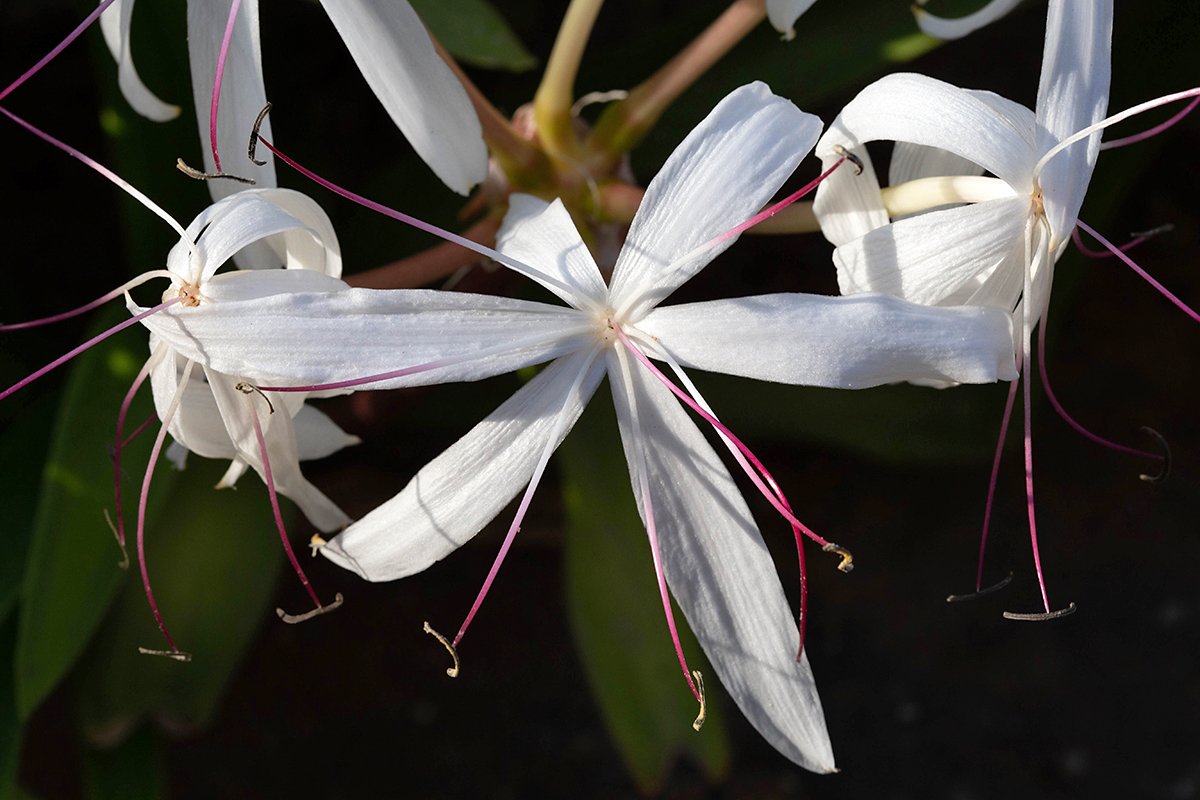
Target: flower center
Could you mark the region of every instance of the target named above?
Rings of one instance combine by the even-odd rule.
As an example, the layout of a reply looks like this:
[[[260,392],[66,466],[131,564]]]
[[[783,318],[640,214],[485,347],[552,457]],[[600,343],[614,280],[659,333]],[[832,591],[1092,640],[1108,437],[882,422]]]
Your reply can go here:
[[[175,296],[182,298],[181,305],[188,307],[195,307],[200,305],[202,297],[198,283],[191,283],[180,286]]]

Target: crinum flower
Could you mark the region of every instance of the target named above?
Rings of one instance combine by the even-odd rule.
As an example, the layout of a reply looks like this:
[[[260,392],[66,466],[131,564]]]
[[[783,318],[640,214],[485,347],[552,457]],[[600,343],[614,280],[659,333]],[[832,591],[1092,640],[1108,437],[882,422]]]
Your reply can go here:
[[[831,771],[835,766],[815,685],[794,617],[758,529],[727,469],[672,393],[716,425],[723,442],[791,524],[799,526],[782,496],[768,491],[746,458],[761,466],[712,414],[682,369],[686,366],[787,383],[856,388],[917,377],[976,382],[1015,378],[1008,313],[993,308],[932,309],[880,295],[840,298],[779,294],[669,306],[660,303],[728,246],[806,155],[821,130],[819,121],[756,83],[727,96],[675,151],[648,188],[607,286],[562,203],[515,195],[494,256],[503,264],[532,278],[566,302],[566,306],[497,297],[417,290],[358,290],[171,309],[144,321],[158,336],[208,368],[258,378],[263,394],[356,386],[377,388],[475,380],[547,361],[548,365],[499,408],[418,473],[399,494],[319,548],[324,556],[372,581],[394,580],[423,570],[470,540],[524,488],[520,509],[478,600],[449,648],[456,648],[512,542],[547,462],[605,376],[609,378],[638,507],[646,526],[656,576],[684,675],[693,683],[673,630],[668,585],[730,695],[762,735],[785,756],[810,770]],[[663,360],[688,390],[678,389],[650,360]]]

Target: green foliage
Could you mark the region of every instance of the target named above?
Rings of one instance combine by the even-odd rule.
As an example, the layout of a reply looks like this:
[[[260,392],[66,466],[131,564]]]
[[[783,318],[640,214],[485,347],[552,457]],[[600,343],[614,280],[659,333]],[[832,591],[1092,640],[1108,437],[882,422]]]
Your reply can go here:
[[[614,739],[639,787],[649,794],[661,789],[677,754],[688,754],[712,781],[723,779],[730,766],[729,746],[715,678],[682,614],[676,608],[675,617],[689,665],[707,675],[708,719],[699,733],[689,725],[699,709],[684,679],[668,633],[645,532],[630,489],[629,476],[608,393],[602,387],[558,452],[564,480],[567,588],[569,617],[590,683]]]
[[[160,742],[149,727],[144,727],[117,749],[107,752],[87,751],[84,758],[84,796],[90,800],[157,800],[168,797],[167,784],[167,766]]]
[[[527,50],[499,12],[485,0],[412,0],[412,6],[446,49],[459,60],[477,67],[522,72],[532,69],[538,64],[537,59]]]

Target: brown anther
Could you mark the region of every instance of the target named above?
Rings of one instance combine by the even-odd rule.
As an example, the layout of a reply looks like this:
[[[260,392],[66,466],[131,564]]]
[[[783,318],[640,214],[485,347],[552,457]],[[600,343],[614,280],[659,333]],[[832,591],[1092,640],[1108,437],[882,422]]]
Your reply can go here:
[[[1143,473],[1139,476],[1141,480],[1153,483],[1159,483],[1165,480],[1169,476],[1171,465],[1171,451],[1164,437],[1155,430],[1147,426],[1142,426],[1141,430],[1155,438],[1163,452],[1163,467],[1157,475],[1151,475]]]
[[[315,609],[306,613],[298,615],[289,615],[280,608],[276,609],[278,617],[286,623],[291,624],[297,624],[330,612],[340,607],[344,601],[342,593],[337,593],[333,602]]]
[[[864,162],[856,155],[840,145],[834,145],[833,150],[838,156],[852,163],[855,168],[855,175],[861,175],[865,167]]]
[[[272,104],[268,102],[259,113],[253,126],[249,141],[247,154],[250,160],[255,164],[259,166],[266,166],[267,160],[258,160],[256,157],[257,146],[260,135],[260,128],[265,119],[266,115],[271,111]]]
[[[842,559],[838,566],[839,570],[845,573],[852,571],[854,567],[852,554],[849,551],[834,543],[830,542],[822,547],[823,552],[831,552],[840,555]]]
[[[452,678],[458,677],[460,665],[455,647],[443,636],[435,631],[426,620],[423,628],[425,632],[435,637],[450,653],[454,661],[454,666],[446,670],[447,675]]]
[[[957,602],[976,599],[996,592],[1008,585],[1013,580],[1013,573],[1010,571],[1006,577],[994,585],[987,587],[971,593],[958,595],[954,594],[950,595],[946,598],[946,602]]]
[[[186,164],[182,158],[178,158],[176,166],[178,170],[191,178],[199,180],[226,179],[248,185],[255,185],[256,182],[252,179],[221,172],[213,173],[205,173],[195,169]]]
[[[173,650],[154,650],[138,646],[138,651],[142,654],[163,657],[182,662],[190,662],[192,659],[192,655],[183,651]]]
[[[200,294],[198,286],[190,284],[186,284],[180,287],[177,295],[183,299],[180,305],[187,307],[196,307],[200,305]]]
[[[234,386],[236,390],[246,395],[250,395],[256,392],[262,397],[267,404],[270,414],[274,413],[273,405],[265,393],[257,387],[247,382],[240,382]]]
[[[1051,612],[1033,613],[1025,613],[1003,612],[1003,617],[1010,620],[1027,621],[1046,621],[1056,619],[1067,616],[1074,613],[1076,609],[1076,604],[1072,601],[1068,607]]]
[[[692,673],[696,681],[699,696],[700,708],[699,713],[693,724],[694,730],[699,731],[706,720],[706,700],[703,679],[701,672],[695,669]]]

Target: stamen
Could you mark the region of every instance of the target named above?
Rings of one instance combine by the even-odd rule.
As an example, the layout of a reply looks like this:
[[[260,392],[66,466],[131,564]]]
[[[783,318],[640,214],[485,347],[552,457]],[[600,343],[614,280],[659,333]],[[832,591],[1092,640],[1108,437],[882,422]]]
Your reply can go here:
[[[114,470],[114,492],[117,520],[117,526],[114,532],[121,547],[125,548],[125,534],[123,522],[121,453],[128,443],[157,417],[153,415],[127,440],[122,439],[124,423],[133,399],[145,379],[169,350],[165,344],[160,343],[142,367],[127,391],[119,410],[115,436],[116,442],[112,455]]]
[[[1180,121],[1193,111],[1200,102],[1200,96],[1197,96],[1182,110],[1166,121],[1141,133],[1110,141],[1102,142],[1099,149],[1104,150],[1116,148],[1135,143],[1149,138],[1168,129]]]
[[[210,173],[205,173],[195,169],[186,164],[182,158],[177,158],[176,168],[181,172],[191,178],[198,180],[223,179],[228,179],[240,183],[248,185],[256,185],[255,180],[231,174],[221,172],[218,165],[218,172]],[[215,139],[214,141],[214,153],[215,151]]]
[[[318,534],[314,534],[310,540],[309,546],[312,551],[311,555],[315,558],[321,548],[327,544],[327,541]]]
[[[119,332],[164,309],[179,302],[182,298],[177,297],[163,302],[120,323],[87,341],[0,393],[0,400],[4,399],[25,386],[84,352],[91,347]]]
[[[1147,482],[1156,483],[1162,482],[1169,476],[1171,465],[1171,452],[1167,442],[1164,437],[1155,430],[1147,426],[1142,426],[1141,430],[1155,438],[1159,444],[1163,451],[1162,459],[1164,463],[1161,470],[1158,475],[1139,474],[1140,479]]]
[[[1003,612],[1003,617],[1007,619],[1023,621],[1046,621],[1060,618],[1073,614],[1076,610],[1076,604],[1072,601],[1068,607],[1054,611],[1048,611],[1044,613],[1025,613]]]
[[[1183,302],[1147,273],[1123,252],[1089,226],[1077,219],[1076,224],[1103,245],[1169,300],[1195,321],[1200,322],[1200,315]]]
[[[152,412],[150,416],[122,442],[120,446],[122,450],[127,448],[132,442],[152,424],[158,419],[157,414]]]
[[[975,596],[981,592],[981,586],[984,558],[995,491],[998,479],[998,474],[1002,458],[1004,444],[1019,385],[1018,381],[1012,381],[1010,385],[1008,396],[1004,410],[989,482],[978,560],[976,589]],[[972,595],[963,595],[964,598]]]
[[[45,56],[2,91],[0,91],[0,101],[35,74],[48,63],[56,57],[85,30],[112,4],[115,0],[103,0],[76,28]]]
[[[183,651],[173,650],[154,650],[139,646],[138,649],[139,653],[147,655],[166,657],[181,662],[190,662],[192,659],[192,655]]]
[[[250,395],[256,392],[268,405],[269,414],[274,415],[274,409],[273,404],[263,390],[256,386],[247,382],[240,382],[234,387],[240,392],[246,395]]]
[[[108,525],[122,551],[123,556],[123,560],[117,563],[118,567],[123,570],[127,570],[130,564],[129,556],[122,536],[114,524],[107,508],[103,508],[103,514]]]
[[[221,173],[221,166],[218,149],[217,125],[219,101],[225,65],[229,47],[238,13],[241,5],[241,0],[233,0],[227,22],[218,56],[215,72],[210,112],[210,143],[217,173]]]
[[[841,145],[834,145],[833,150],[843,160],[847,160],[851,161],[855,168],[855,176],[861,175],[864,169],[864,163],[859,157]],[[834,167],[839,166],[836,163]]]
[[[946,601],[951,603],[977,599],[984,596],[989,595],[998,591],[1005,587],[1012,581],[1014,574],[1010,571],[1006,577],[997,583],[986,588],[978,589],[974,592],[960,595],[954,594],[947,596]]]
[[[298,615],[293,615],[287,614],[281,607],[276,609],[277,614],[282,621],[289,624],[297,624],[332,611],[343,605],[344,599],[343,595],[340,592],[335,594],[335,600],[328,604],[316,608],[308,612]]]
[[[446,638],[431,628],[428,622],[426,621],[423,628],[425,632],[433,636],[446,648],[453,658],[454,666],[446,670],[446,674],[453,679],[458,676],[460,669],[460,664],[456,649]]]
[[[1169,222],[1148,231],[1130,234],[1135,238],[1126,244],[1117,248],[1123,252],[1126,252],[1153,237],[1174,230],[1174,225]],[[1072,229],[1072,238],[1078,250],[1084,255],[1091,258],[1106,258],[1113,257],[1113,252],[1093,250],[1084,245],[1077,226]]]
[[[171,279],[178,277],[166,270],[154,270],[138,276],[97,299],[75,309],[40,319],[24,322],[5,325],[0,325],[0,332],[30,328],[53,323],[74,317],[87,312],[104,304],[124,294],[129,290],[138,286],[152,279],[160,277]]]
[[[598,312],[603,311],[596,302],[581,294],[574,288],[532,267],[465,237],[448,231],[371,200],[339,186],[309,170],[286,155],[260,135],[259,127],[270,107],[269,103],[260,114],[251,135],[248,155],[255,164],[266,164],[255,159],[256,145],[259,141],[277,157],[313,181],[345,198],[377,212],[476,252],[550,288],[573,305],[578,302],[583,310]]]
[[[1024,411],[1024,444],[1027,508],[1031,543],[1036,571],[1045,609],[1048,614],[1050,610],[1039,553],[1035,516],[1033,470],[1031,382],[1029,376],[1032,348],[1031,340],[1034,310],[1032,306],[1032,281],[1033,259],[1031,252],[1035,230],[1032,218],[1027,225],[1025,241],[1025,267],[1023,294],[1023,372],[1022,376]],[[1039,248],[1038,257],[1045,255],[1045,249]],[[1037,243],[1042,244],[1040,235]]]
[[[824,552],[831,552],[840,555],[842,559],[837,568],[844,573],[848,573],[852,571],[854,567],[852,554],[847,550],[834,543],[830,542],[822,547]]]
[[[700,731],[706,719],[706,706],[705,693],[702,672],[693,669],[692,673],[698,686],[700,709],[698,715],[693,723],[694,730]]]
[[[293,552],[283,521],[269,459],[267,446],[251,393],[257,392],[261,395],[262,391],[244,382],[236,385],[236,389],[246,395],[252,424],[258,445],[263,465],[263,474],[278,532],[289,561],[316,606],[313,612],[294,616],[286,614],[282,609],[276,609],[279,616],[286,622],[292,623],[302,621],[340,606],[342,601],[340,593],[328,609],[323,607]]]

